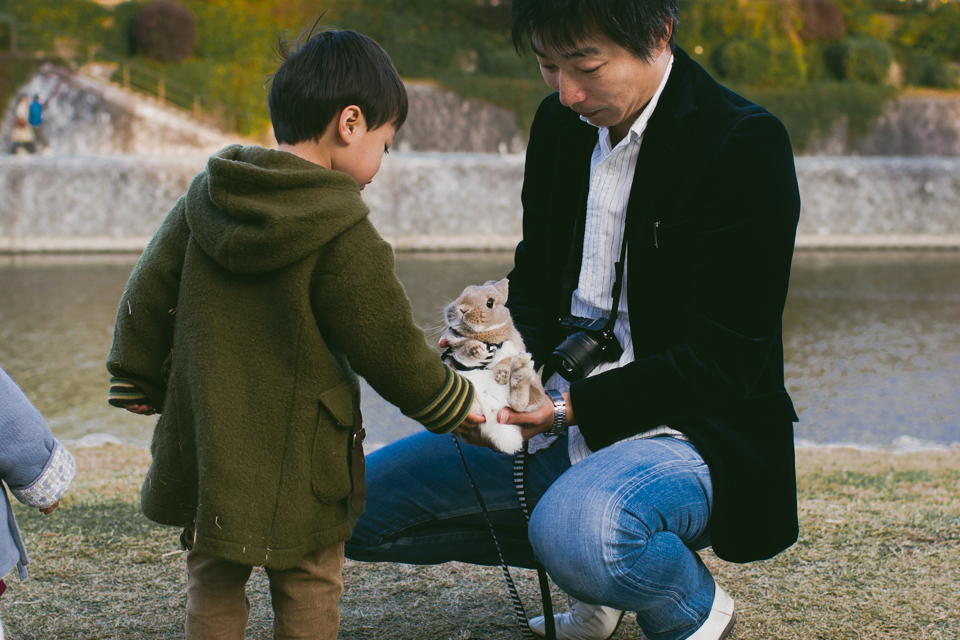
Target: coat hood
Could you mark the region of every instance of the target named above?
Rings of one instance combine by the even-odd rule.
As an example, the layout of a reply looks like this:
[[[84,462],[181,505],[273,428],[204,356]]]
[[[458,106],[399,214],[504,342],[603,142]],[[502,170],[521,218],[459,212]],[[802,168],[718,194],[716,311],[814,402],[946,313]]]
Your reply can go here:
[[[236,273],[260,273],[280,268],[301,260],[368,215],[369,210],[362,200],[356,182],[348,174],[324,168],[289,153],[252,146],[230,145],[209,158],[206,170],[194,180],[186,196],[185,215],[192,235],[203,251],[229,271]]]

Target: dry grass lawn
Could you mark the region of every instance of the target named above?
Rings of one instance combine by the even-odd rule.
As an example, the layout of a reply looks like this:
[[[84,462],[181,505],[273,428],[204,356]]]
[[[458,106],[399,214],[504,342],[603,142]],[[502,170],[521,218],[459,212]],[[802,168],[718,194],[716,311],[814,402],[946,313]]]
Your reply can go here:
[[[742,566],[723,563],[707,552],[703,556],[723,586],[737,601],[739,623],[731,639],[960,639],[960,450],[895,455],[840,448],[798,451],[801,533],[798,544],[771,561]],[[30,581],[21,585],[13,578],[0,610],[8,640],[182,637],[185,577],[174,529],[152,525],[139,514],[137,503],[140,483],[149,460],[147,451],[130,447],[107,446],[75,451],[80,470],[75,485],[57,513],[47,518],[22,508],[16,510],[33,559]],[[346,563],[346,591],[342,604],[341,639],[518,639],[500,570],[453,563],[434,567]],[[249,588],[252,605],[249,638],[271,638],[271,616],[264,574],[257,570]],[[513,571],[529,610],[539,610],[535,573]],[[643,637],[629,614],[614,640],[638,639]],[[555,592],[557,607],[563,608],[563,596]]]

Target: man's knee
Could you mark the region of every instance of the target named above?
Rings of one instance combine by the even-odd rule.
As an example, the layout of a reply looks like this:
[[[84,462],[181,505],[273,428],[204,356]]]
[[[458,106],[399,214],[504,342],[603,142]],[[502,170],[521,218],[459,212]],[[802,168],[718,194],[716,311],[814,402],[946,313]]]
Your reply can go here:
[[[663,529],[657,509],[644,504],[622,505],[614,495],[580,495],[564,500],[548,493],[531,515],[529,538],[535,553],[554,581],[566,592],[577,599],[587,603],[611,605],[620,600],[625,590],[635,593],[650,591],[650,595],[660,595],[669,578],[660,564],[672,565],[674,557],[689,553],[682,540],[673,532]]]
[[[632,514],[609,504],[610,496],[577,496],[574,502],[563,503],[548,494],[532,513],[529,529],[529,539],[536,555],[552,578],[564,591],[579,600],[592,604],[604,604],[610,602],[611,595],[621,588],[618,577],[628,556],[630,562],[642,565],[648,536],[646,526],[640,526]]]

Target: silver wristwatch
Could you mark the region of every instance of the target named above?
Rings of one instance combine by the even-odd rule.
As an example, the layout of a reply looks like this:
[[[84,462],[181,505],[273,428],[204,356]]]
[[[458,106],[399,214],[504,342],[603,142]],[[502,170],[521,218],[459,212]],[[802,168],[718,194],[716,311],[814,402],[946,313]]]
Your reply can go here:
[[[551,428],[543,433],[547,436],[553,436],[564,435],[567,433],[566,416],[566,403],[561,393],[556,390],[550,389],[545,391],[552,400],[554,409],[554,419]]]

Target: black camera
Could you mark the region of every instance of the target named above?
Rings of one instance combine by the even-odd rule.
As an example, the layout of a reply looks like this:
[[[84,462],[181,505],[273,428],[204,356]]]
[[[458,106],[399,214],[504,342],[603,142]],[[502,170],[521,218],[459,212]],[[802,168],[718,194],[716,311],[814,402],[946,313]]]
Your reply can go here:
[[[622,356],[623,350],[617,339],[607,318],[591,319],[569,316],[561,320],[561,326],[569,335],[554,351],[550,359],[551,366],[565,379],[571,382],[577,381],[585,377],[603,362],[615,362]]]

